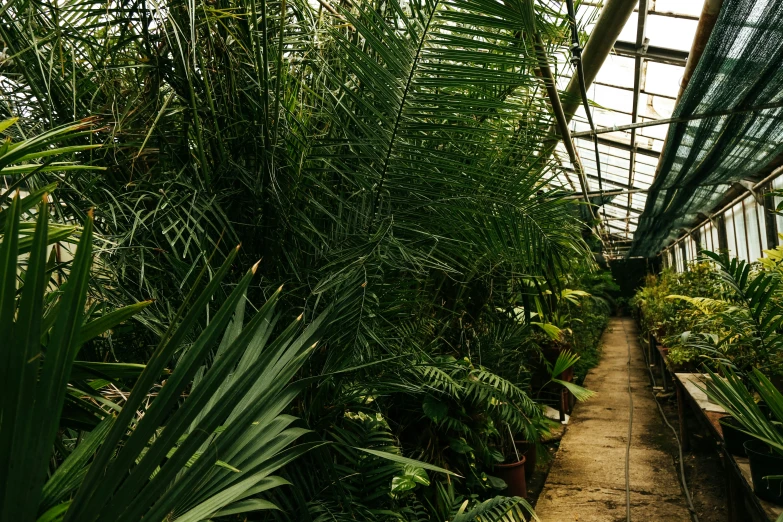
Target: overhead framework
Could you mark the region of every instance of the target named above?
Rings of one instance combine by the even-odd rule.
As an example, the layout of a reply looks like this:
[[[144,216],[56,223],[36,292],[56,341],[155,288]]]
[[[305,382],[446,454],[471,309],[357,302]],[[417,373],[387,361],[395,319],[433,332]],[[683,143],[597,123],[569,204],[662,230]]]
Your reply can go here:
[[[630,255],[651,256],[656,254],[716,207],[737,182],[756,182],[780,163],[783,148],[783,3],[778,0],[724,0],[703,53],[674,112],[676,119],[696,114],[721,114],[714,117],[687,120],[672,124],[667,135],[665,148],[634,239]],[[760,110],[746,110],[764,106],[768,107]]]
[[[590,37],[585,47],[585,61],[591,47],[609,46],[612,50],[607,58],[588,72],[589,98],[594,101],[593,116],[600,133],[598,139],[603,185],[605,195],[603,209],[605,230],[609,231],[610,257],[625,255],[638,225],[664,144],[668,125],[602,131],[625,125],[642,124],[671,117],[694,39],[697,33],[704,0],[639,0],[611,0],[607,2],[581,1],[577,14]],[[570,124],[573,141],[591,192],[597,190],[598,170],[594,158],[592,138],[584,109],[578,106],[578,92],[571,70],[561,70],[557,79],[559,90],[564,91],[563,104],[568,115],[574,116]],[[580,184],[566,148],[561,142],[555,149],[555,158],[564,167],[558,181],[567,191]],[[615,33],[607,35],[608,19],[614,24]],[[604,19],[605,27],[596,27],[601,23],[599,12]],[[610,7],[612,18],[605,16]]]

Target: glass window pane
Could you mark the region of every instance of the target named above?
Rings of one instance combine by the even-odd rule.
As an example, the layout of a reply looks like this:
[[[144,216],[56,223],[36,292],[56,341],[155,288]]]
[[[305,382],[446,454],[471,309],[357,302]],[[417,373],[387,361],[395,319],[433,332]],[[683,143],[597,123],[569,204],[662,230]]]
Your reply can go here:
[[[759,231],[758,216],[757,216],[755,199],[752,196],[744,200],[746,230],[749,253],[749,261],[755,261],[761,257],[761,239]]]
[[[762,251],[770,248],[767,237],[767,224],[766,213],[763,205],[756,204],[756,208],[757,216],[759,220],[759,225],[761,232],[761,245]]]
[[[734,224],[737,246],[737,257],[746,261],[749,260],[746,237],[746,226],[741,202],[740,204],[734,206],[734,215],[735,217]]]
[[[730,257],[737,257],[737,251],[734,227],[734,219],[733,210],[729,208],[724,215],[725,222],[727,235],[727,242],[728,252]]]
[[[718,227],[716,222],[712,227],[711,233],[712,237],[713,251],[717,252],[720,248],[719,242]]]

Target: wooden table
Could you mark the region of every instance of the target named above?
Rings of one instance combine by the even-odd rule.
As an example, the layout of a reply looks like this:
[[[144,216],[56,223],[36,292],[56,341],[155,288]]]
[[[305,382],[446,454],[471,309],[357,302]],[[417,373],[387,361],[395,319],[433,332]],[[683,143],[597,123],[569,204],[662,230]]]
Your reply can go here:
[[[718,420],[726,414],[724,409],[709,401],[705,393],[698,388],[697,383],[703,386],[704,374],[690,373],[674,373],[674,380],[677,393],[678,413],[681,441],[684,452],[689,446],[688,431],[685,419],[686,403],[693,410],[697,418],[711,436],[720,443],[722,460],[726,471],[728,513],[730,522],[744,522],[750,520],[756,522],[774,522],[783,512],[782,507],[760,499],[754,494],[748,459],[744,457],[733,456],[726,451],[723,439],[721,426]]]

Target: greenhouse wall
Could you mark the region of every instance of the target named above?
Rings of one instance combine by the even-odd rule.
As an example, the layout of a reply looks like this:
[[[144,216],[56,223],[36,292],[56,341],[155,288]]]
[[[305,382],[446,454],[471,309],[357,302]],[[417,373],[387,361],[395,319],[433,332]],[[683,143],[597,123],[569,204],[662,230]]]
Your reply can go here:
[[[723,207],[662,251],[661,256],[663,266],[674,268],[678,273],[687,270],[689,264],[697,259],[701,250],[720,251],[728,252],[729,256],[752,262],[763,256],[764,251],[783,243],[777,232],[783,229],[783,216],[773,211],[783,201],[783,197],[769,192],[774,191],[783,191],[783,174],[772,179],[764,181]]]

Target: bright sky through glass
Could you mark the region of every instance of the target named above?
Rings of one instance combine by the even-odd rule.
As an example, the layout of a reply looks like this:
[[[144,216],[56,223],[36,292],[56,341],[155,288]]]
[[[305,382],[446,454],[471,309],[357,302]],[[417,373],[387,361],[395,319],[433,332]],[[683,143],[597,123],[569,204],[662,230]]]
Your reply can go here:
[[[703,0],[648,0],[648,14],[644,33],[652,52],[641,59],[636,123],[671,117],[684,69],[684,63],[695,35]],[[632,149],[632,135],[629,130],[600,134],[599,149],[604,191],[624,192],[602,207],[606,214],[606,226],[616,247],[622,250],[622,243],[631,240],[646,201],[646,190],[651,184],[668,129],[668,124],[637,129]],[[597,105],[592,109],[596,126],[609,128],[632,123],[634,101],[638,12],[634,11],[620,35],[614,52],[608,57],[588,91],[588,97]],[[599,189],[592,138],[574,138],[592,193]],[[564,188],[578,191],[579,183],[561,142],[556,149],[556,157],[565,170],[558,180]],[[585,29],[590,35],[601,6],[597,0],[581,2],[577,16],[582,20],[592,20]],[[580,107],[571,124],[571,132],[589,131],[584,109]],[[563,90],[571,77],[569,64],[566,69],[559,72],[558,87]]]

